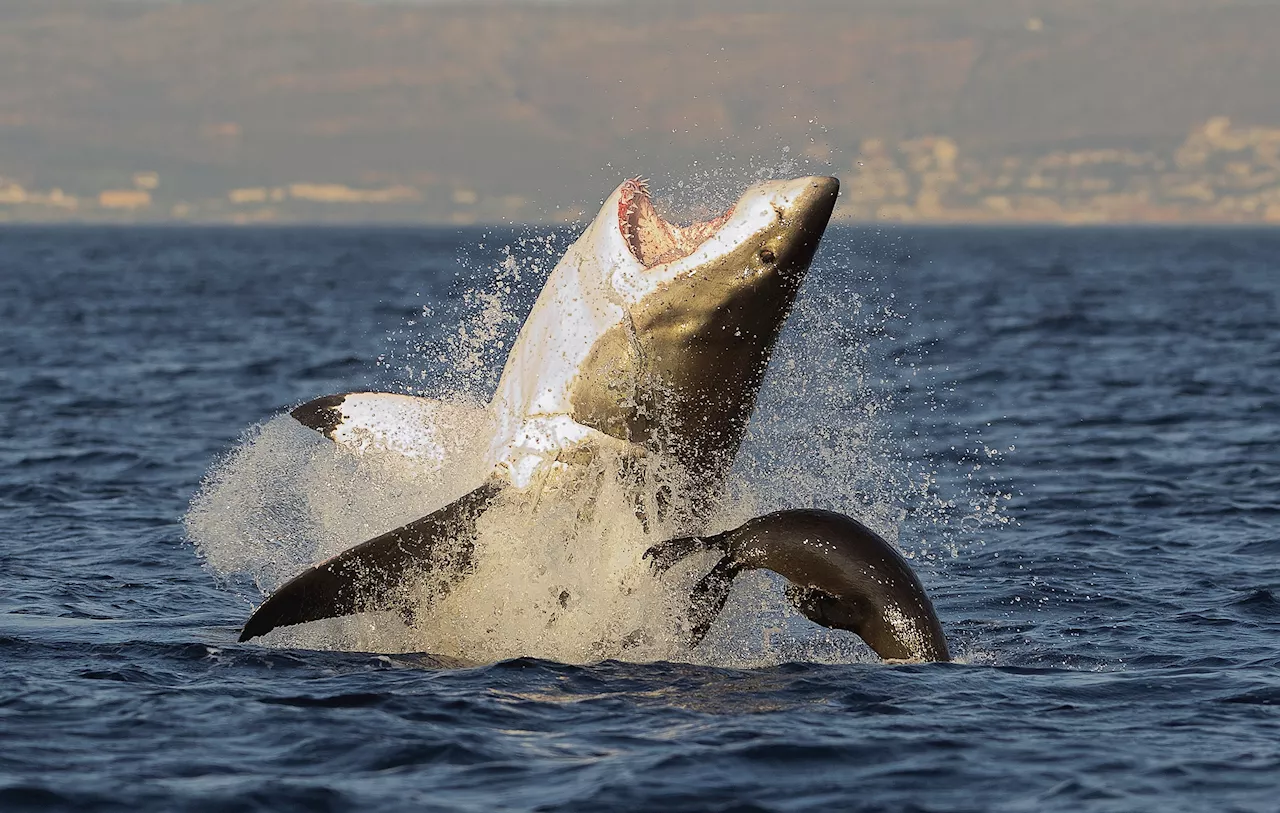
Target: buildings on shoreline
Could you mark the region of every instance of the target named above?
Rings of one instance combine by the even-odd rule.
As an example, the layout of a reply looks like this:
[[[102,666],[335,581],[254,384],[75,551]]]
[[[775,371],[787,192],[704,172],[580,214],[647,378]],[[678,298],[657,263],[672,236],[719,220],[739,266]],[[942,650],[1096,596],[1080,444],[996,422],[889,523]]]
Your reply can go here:
[[[964,155],[953,140],[943,137],[918,138],[890,145],[879,139],[864,140],[849,183],[842,214],[846,219],[868,222],[977,223],[1004,222],[1078,224],[1186,222],[1280,224],[1280,127],[1234,127],[1228,119],[1219,116],[1196,128],[1174,149],[1167,151],[1114,147],[1052,151],[1040,154],[1002,156],[984,161]]]

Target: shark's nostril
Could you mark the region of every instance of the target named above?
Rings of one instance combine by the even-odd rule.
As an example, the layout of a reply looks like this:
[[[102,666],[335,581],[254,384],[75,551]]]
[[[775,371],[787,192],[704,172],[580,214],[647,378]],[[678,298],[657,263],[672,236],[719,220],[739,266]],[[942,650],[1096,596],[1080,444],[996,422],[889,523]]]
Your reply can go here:
[[[776,256],[774,252],[768,248],[763,248],[758,252],[758,256],[761,261],[767,264],[771,264],[776,260]]]

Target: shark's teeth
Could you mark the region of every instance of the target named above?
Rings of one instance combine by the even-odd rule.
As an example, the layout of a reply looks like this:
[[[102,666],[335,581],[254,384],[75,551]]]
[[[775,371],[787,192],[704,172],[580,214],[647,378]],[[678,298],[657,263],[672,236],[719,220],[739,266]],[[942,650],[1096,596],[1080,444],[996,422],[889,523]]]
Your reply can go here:
[[[627,179],[624,184],[624,195],[630,198],[637,196],[642,196],[649,197],[650,193],[650,180],[642,176],[635,176],[637,177]]]
[[[650,193],[650,180],[642,175],[625,180],[619,191],[618,208],[618,222],[619,232],[635,257],[646,267],[651,267],[689,255],[727,221],[729,212],[711,220],[683,227],[668,222],[655,210]]]

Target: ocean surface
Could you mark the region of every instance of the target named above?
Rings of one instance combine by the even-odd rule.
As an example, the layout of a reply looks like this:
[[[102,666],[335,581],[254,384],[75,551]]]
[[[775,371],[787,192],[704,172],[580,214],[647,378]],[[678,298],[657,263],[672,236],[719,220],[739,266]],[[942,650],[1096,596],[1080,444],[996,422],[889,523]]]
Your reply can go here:
[[[260,592],[250,577],[215,570],[181,522],[209,469],[240,443],[245,429],[313,396],[360,389],[419,387],[461,363],[448,348],[471,347],[469,383],[484,388],[566,233],[435,229],[4,229],[0,246],[0,810],[90,810],[1235,811],[1280,811],[1280,232],[1217,230],[830,230],[775,358],[741,462],[741,480],[774,504],[818,503],[866,514],[912,555],[959,660],[940,664],[883,664],[832,632],[808,641],[765,580],[701,650],[677,660],[569,662],[513,654],[491,663],[234,641]]]

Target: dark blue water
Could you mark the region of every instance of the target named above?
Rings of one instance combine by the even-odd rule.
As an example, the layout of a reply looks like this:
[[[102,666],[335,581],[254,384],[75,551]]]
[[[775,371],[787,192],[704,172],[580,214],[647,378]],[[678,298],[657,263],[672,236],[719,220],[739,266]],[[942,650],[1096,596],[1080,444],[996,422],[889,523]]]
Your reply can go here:
[[[447,669],[425,656],[283,650],[233,643],[249,608],[243,589],[216,581],[184,538],[180,520],[204,473],[251,422],[316,395],[392,384],[408,324],[432,303],[443,331],[460,310],[459,257],[482,278],[504,236],[442,231],[7,230],[0,234],[0,810],[212,810],[1278,810],[1280,794],[1280,233],[1217,231],[831,231],[805,295],[837,309],[851,288],[866,298],[842,339],[866,341],[868,373],[893,408],[882,419],[902,466],[936,474],[936,500],[1009,493],[991,523],[936,512],[920,494],[903,494],[905,538],[939,533],[957,552],[920,564],[960,663],[915,665],[785,663],[747,670],[670,663],[569,665],[526,659]]]

